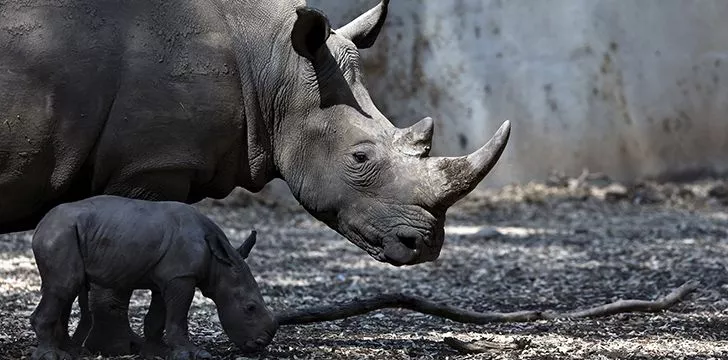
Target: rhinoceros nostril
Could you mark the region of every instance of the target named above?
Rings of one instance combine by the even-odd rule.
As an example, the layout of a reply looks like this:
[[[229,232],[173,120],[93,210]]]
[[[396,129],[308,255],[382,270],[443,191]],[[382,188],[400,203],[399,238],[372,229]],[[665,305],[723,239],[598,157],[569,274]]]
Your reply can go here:
[[[416,250],[417,248],[417,238],[416,238],[412,236],[398,236],[398,240],[406,247],[412,250]]]
[[[426,246],[431,247],[433,246],[433,241],[432,234],[430,231],[426,231],[423,235],[422,240]]]

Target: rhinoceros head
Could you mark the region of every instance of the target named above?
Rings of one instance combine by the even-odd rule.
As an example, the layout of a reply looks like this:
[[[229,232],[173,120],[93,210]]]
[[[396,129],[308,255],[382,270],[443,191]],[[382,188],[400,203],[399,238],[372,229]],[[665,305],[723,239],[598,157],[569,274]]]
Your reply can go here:
[[[206,240],[210,248],[213,258],[209,272],[209,278],[206,285],[201,286],[204,295],[212,299],[216,305],[220,322],[229,339],[239,347],[242,351],[249,352],[260,350],[271,342],[278,328],[278,323],[274,315],[267,307],[261,294],[257,283],[245,261],[256,241],[257,233],[254,229],[248,238],[237,250],[232,248],[227,239],[220,236],[206,236]]]
[[[287,76],[292,89],[284,118],[276,137],[276,163],[281,176],[307,211],[379,260],[399,266],[431,261],[438,257],[443,243],[445,214],[448,207],[474,189],[497,162],[507,143],[511,125],[507,120],[488,143],[470,155],[459,157],[429,157],[433,128],[433,119],[426,118],[408,128],[396,128],[374,105],[363,82],[359,51],[373,44],[385,20],[388,1],[384,1],[340,29],[332,30],[326,17],[319,11],[309,7],[298,7],[290,36],[294,61]]]

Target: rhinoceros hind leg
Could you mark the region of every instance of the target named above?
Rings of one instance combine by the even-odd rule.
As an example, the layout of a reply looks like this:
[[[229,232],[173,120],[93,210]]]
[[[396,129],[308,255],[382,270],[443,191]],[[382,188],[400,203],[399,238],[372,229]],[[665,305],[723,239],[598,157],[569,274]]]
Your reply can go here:
[[[92,316],[92,326],[84,345],[89,351],[107,356],[134,355],[140,351],[143,340],[131,330],[128,317],[128,306],[133,290],[117,290],[105,289],[91,284],[89,304]]]
[[[38,346],[31,356],[32,360],[60,360],[73,359],[72,355],[62,349],[66,335],[61,334],[60,330],[64,328],[60,322],[64,319],[63,313],[66,307],[71,307],[73,298],[68,302],[68,296],[59,296],[48,291],[44,291],[39,304],[32,314],[30,321],[38,339]]]
[[[141,351],[141,355],[147,358],[161,357],[165,358],[169,353],[169,349],[164,342],[163,338],[166,315],[163,295],[158,291],[152,291],[152,296],[150,306],[144,321],[144,335],[145,341]]]
[[[80,318],[79,322],[71,339],[72,343],[77,346],[82,346],[88,335],[91,329],[92,325],[92,315],[91,315],[88,303],[88,289],[89,288],[85,287],[80,290],[78,297],[78,300],[80,312]]]
[[[73,302],[82,286],[84,281],[83,262],[77,246],[76,233],[74,228],[65,227],[62,222],[57,224],[51,222],[37,231],[33,239],[33,250],[41,279],[41,300],[30,316],[30,322],[38,340],[38,346],[32,355],[31,359],[71,359],[72,355],[67,352],[70,339],[68,332],[68,322]]]

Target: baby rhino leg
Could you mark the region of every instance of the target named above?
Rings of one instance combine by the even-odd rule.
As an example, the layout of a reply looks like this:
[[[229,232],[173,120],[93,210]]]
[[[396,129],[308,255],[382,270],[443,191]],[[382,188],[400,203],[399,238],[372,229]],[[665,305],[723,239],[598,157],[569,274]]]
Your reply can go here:
[[[84,345],[89,351],[109,356],[127,355],[136,354],[139,350],[140,339],[130,328],[128,316],[128,308],[133,289],[106,289],[92,283],[90,288],[89,299],[89,309],[91,314],[92,324]]]
[[[152,291],[152,297],[148,312],[144,320],[144,332],[145,342],[142,348],[142,354],[146,357],[166,357],[169,352],[169,348],[165,344],[163,340],[165,322],[166,318],[166,313],[164,299],[160,291]]]
[[[44,222],[35,234],[32,243],[33,251],[41,278],[41,299],[38,305],[29,318],[38,340],[38,346],[32,355],[32,359],[72,359],[70,352],[71,342],[68,333],[68,320],[73,302],[84,282],[84,267],[77,240],[75,227],[53,219]]]
[[[75,331],[72,337],[72,343],[77,346],[82,346],[86,339],[88,335],[92,325],[92,317],[89,309],[88,300],[88,287],[84,286],[79,293],[78,300],[80,312],[80,319],[77,326]]]
[[[165,327],[167,335],[167,340],[172,352],[170,358],[174,360],[194,360],[211,359],[211,355],[206,351],[198,348],[189,341],[188,334],[188,321],[187,317],[195,292],[195,284],[194,279],[188,278],[175,278],[167,283],[162,294],[166,310],[165,313]]]

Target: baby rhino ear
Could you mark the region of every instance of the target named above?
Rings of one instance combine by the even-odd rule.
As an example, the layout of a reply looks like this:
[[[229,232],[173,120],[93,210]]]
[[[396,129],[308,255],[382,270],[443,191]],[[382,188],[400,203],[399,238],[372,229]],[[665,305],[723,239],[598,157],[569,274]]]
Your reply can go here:
[[[243,259],[247,259],[250,253],[256,242],[257,234],[257,230],[253,229],[248,237],[243,243],[237,250],[239,254]]]
[[[226,238],[222,240],[218,234],[206,234],[205,239],[212,254],[217,260],[226,265],[231,266],[233,265],[233,260],[230,255],[232,251],[232,248]]]

